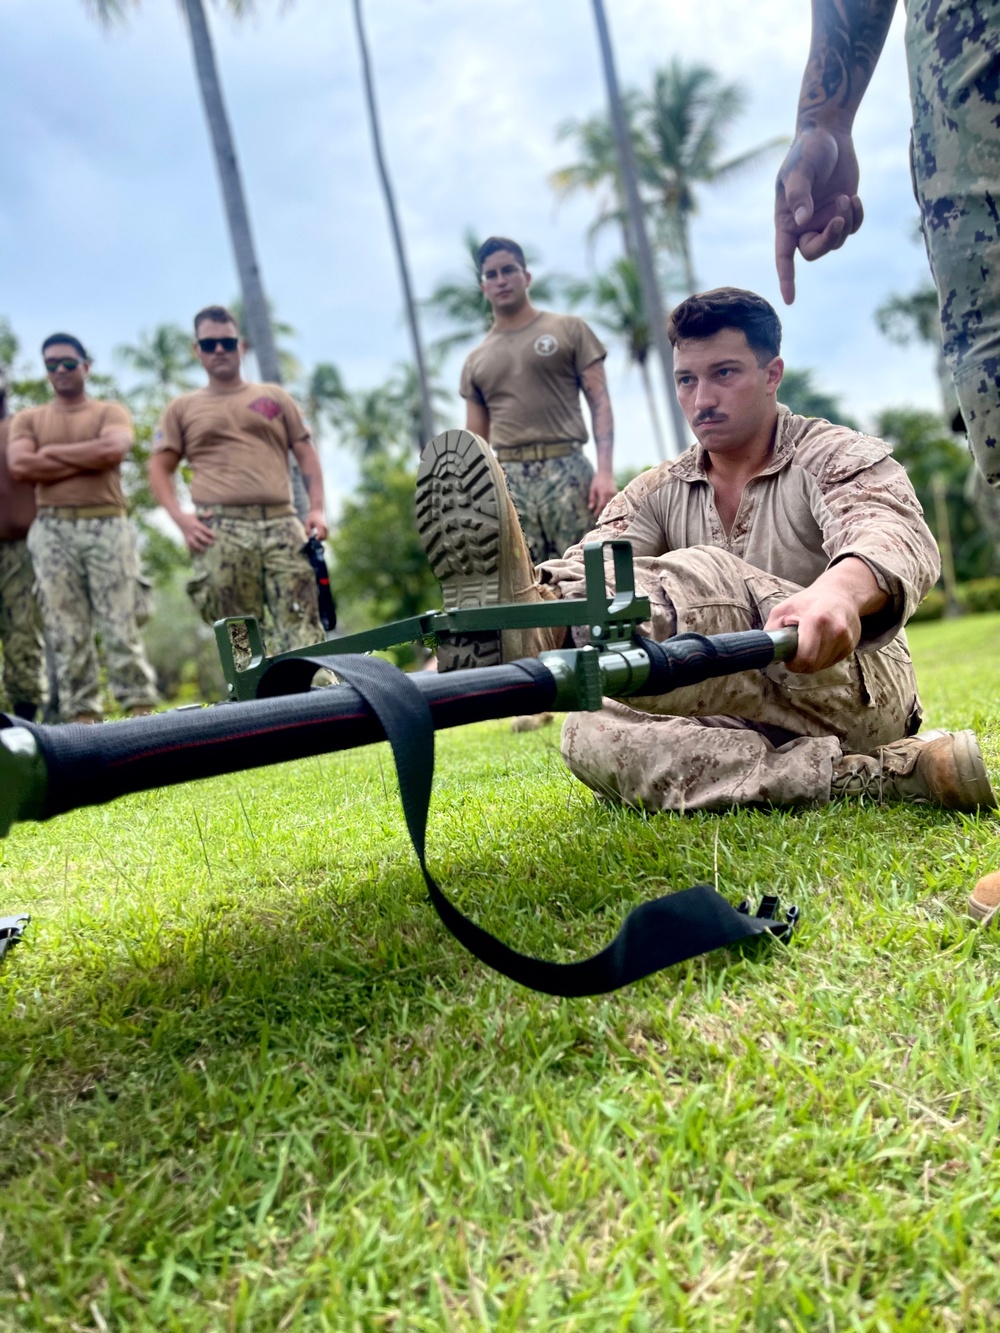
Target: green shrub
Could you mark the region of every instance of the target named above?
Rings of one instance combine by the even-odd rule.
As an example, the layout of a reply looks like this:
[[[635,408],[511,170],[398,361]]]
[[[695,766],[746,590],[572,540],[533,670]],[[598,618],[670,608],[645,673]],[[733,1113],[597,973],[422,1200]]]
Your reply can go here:
[[[946,598],[944,592],[940,588],[934,587],[928,593],[919,605],[909,623],[942,619],[946,604]]]
[[[982,613],[1000,610],[1000,577],[985,577],[968,581],[958,587],[958,597],[965,610],[971,613]]]

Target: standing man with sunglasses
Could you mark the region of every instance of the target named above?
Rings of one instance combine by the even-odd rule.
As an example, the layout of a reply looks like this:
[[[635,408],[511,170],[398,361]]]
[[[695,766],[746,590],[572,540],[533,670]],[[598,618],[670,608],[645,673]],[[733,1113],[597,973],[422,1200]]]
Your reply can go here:
[[[208,386],[175,399],[167,406],[155,436],[148,474],[153,494],[179,528],[192,556],[194,571],[187,590],[207,624],[228,616],[269,616],[265,630],[271,654],[314,643],[326,638],[319,616],[317,588],[313,571],[303,552],[308,532],[323,541],[327,535],[322,474],[318,454],[296,403],[281,386],[243,381],[240,360],[246,348],[231,312],[220,306],[208,306],[196,314],[194,351],[208,374]],[[309,510],[304,528],[293,507],[289,455],[297,460],[308,496]],[[190,466],[193,512],[180,508],[173,476],[183,459]]]
[[[66,721],[97,722],[102,714],[102,696],[95,633],[100,635],[110,689],[123,709],[133,715],[148,714],[158,701],[154,673],[146,657],[137,622],[139,566],[135,534],[129,520],[119,470],[133,443],[132,419],[122,404],[89,398],[85,390],[90,360],[80,340],[59,332],[46,339],[41,350],[55,398],[50,403],[17,413],[11,425],[8,458],[12,479],[34,484],[37,513],[27,539],[34,567],[59,690],[60,716]]]

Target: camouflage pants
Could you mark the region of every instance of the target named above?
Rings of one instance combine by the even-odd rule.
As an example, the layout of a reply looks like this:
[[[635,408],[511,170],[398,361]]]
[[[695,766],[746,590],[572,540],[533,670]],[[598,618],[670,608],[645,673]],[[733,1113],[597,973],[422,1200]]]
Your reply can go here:
[[[207,624],[228,616],[253,616],[259,619],[270,654],[323,641],[327,636],[319,619],[317,587],[313,570],[302,552],[307,536],[300,520],[293,516],[264,519],[200,515],[215,532],[215,542],[204,552],[193,556],[193,575],[188,584],[189,595]]]
[[[855,655],[829,669],[809,675],[791,673],[783,664],[714,679],[661,696],[632,699],[629,706],[608,699],[602,712],[569,714],[563,728],[561,752],[578,779],[603,795],[652,810],[720,809],[735,804],[788,805],[829,801],[834,762],[844,753],[865,753],[913,732],[920,723],[915,677],[903,634],[878,651]],[[635,561],[637,590],[651,597],[653,637],[658,640],[689,631],[709,634],[762,628],[772,607],[800,589],[795,585],[749,565],[721,549],[703,546]],[[565,597],[582,594],[582,565],[579,588],[564,580],[559,589]]]
[[[594,474],[592,466],[580,450],[564,457],[538,461],[502,463],[510,494],[518,513],[533,563],[539,564],[546,560],[559,558],[594,526],[594,519],[587,502]]]
[[[41,513],[32,524],[27,540],[34,566],[47,636],[54,661],[62,718],[71,719],[80,713],[102,713],[102,697],[95,632],[100,635],[109,688],[123,709],[157,704],[156,678],[145,654],[137,623],[137,606],[140,595],[139,566],[134,530],[126,517],[67,519]]]
[[[976,463],[993,486],[1000,482],[1000,207],[1000,0],[908,0],[906,39],[914,123],[912,153],[913,173],[928,253],[939,297],[944,355],[951,370]]]
[[[40,612],[35,591],[35,576],[26,540],[0,540],[0,640],[3,646],[3,685],[11,710],[20,704],[39,705],[44,697],[43,644]]]

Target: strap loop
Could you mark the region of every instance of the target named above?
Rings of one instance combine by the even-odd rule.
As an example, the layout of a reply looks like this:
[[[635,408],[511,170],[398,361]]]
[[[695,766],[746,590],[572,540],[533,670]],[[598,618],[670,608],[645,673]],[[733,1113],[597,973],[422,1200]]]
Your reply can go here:
[[[511,980],[539,992],[568,998],[608,993],[672,965],[729,944],[774,930],[775,921],[741,914],[709,885],[703,884],[640,904],[629,913],[616,937],[598,955],[565,965],[540,959],[515,951],[465,916],[446,897],[429,872],[426,861],[426,828],[434,772],[434,724],[428,704],[409,676],[383,659],[366,656],[296,658],[276,662],[265,674],[274,693],[305,680],[302,664],[330,670],[355,690],[382,725],[393,751],[406,823],[433,906],[447,929],[480,961]]]

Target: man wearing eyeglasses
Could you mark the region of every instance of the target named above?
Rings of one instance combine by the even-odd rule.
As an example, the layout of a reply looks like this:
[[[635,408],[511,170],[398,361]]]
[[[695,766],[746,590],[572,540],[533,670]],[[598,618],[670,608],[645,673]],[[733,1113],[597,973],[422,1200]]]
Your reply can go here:
[[[148,474],[153,494],[179,528],[192,555],[193,573],[187,591],[207,624],[228,616],[254,616],[264,623],[269,652],[274,653],[320,641],[326,637],[319,615],[315,575],[303,552],[308,532],[323,541],[327,535],[321,465],[309,431],[294,400],[281,386],[244,381],[240,364],[245,347],[232,314],[222,306],[209,306],[196,314],[194,351],[208,375],[208,386],[173,400],[165,410],[155,436]],[[289,454],[297,460],[308,496],[309,509],[304,527],[293,509]],[[193,512],[180,507],[173,476],[183,460],[189,467]]]
[[[482,344],[471,352],[463,367],[460,392],[467,404],[467,428],[489,442],[502,467],[535,564],[562,556],[565,550],[577,543],[617,491],[612,469],[613,420],[604,367],[606,349],[582,318],[539,310],[530,300],[531,277],[521,246],[508,238],[492,236],[477,251],[482,291],[493,311],[494,323]],[[588,403],[592,419],[597,465],[596,473],[582,451],[588,435],[580,404],[581,391]]]
[[[130,413],[119,403],[89,398],[85,390],[91,362],[81,342],[72,335],[57,332],[45,340],[41,349],[54,400],[16,414],[11,425],[8,459],[12,479],[34,484],[37,513],[27,537],[58,682],[60,715],[66,721],[97,722],[102,714],[102,695],[95,635],[100,634],[109,687],[123,709],[133,715],[147,714],[158,701],[154,673],[145,655],[138,628],[139,564],[134,530],[130,524],[120,476],[121,465],[133,446],[133,434]]]

